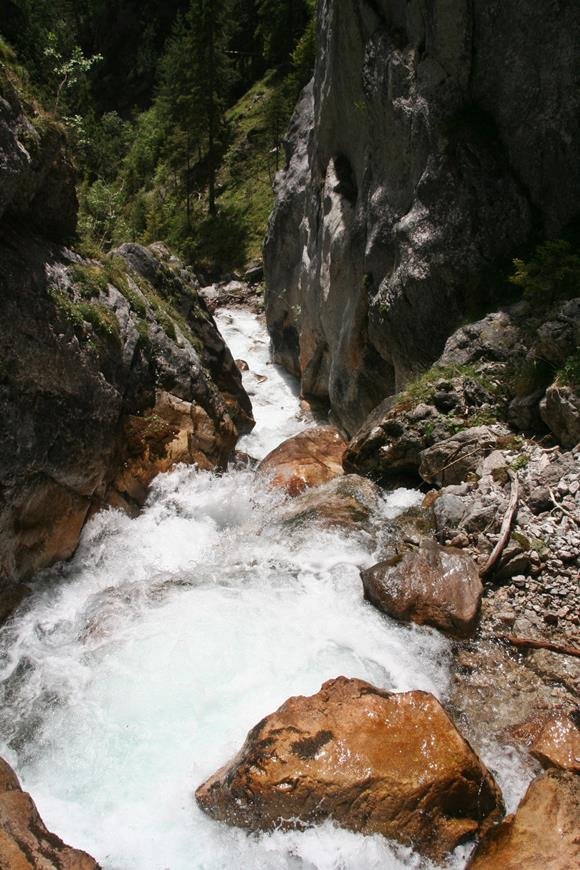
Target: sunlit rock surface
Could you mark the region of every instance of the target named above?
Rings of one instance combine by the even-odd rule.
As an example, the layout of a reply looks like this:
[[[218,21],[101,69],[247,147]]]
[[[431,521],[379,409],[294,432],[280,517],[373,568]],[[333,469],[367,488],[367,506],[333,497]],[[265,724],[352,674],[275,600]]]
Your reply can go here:
[[[468,865],[469,870],[539,870],[570,870],[580,864],[580,838],[578,832],[578,820],[580,816],[580,778],[574,774],[551,772],[542,775],[532,782],[516,813],[508,818],[484,837]]]
[[[343,474],[342,460],[347,444],[334,427],[327,426],[311,428],[285,441],[263,459],[258,469],[268,480],[269,484],[285,491],[292,496],[298,495],[306,489],[326,482]]]
[[[0,757],[0,867],[4,870],[99,870],[97,863],[86,853],[69,847],[57,836],[47,830],[30,795],[22,791],[18,779],[7,763]]]
[[[464,840],[487,827],[503,813],[502,798],[494,780],[453,725],[436,698],[417,691],[398,695],[382,691],[363,681],[341,677],[325,683],[315,696],[290,698],[280,709],[253,727],[237,757],[196,790],[198,805],[216,819],[255,830],[300,827],[331,817],[345,827],[367,833],[381,833],[439,859]]]

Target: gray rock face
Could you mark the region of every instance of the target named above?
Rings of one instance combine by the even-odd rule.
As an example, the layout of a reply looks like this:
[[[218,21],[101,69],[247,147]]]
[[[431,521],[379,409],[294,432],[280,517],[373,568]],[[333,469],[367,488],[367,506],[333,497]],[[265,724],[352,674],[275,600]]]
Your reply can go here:
[[[580,37],[580,9],[573,0],[558,2],[552,14],[532,0],[422,4],[419,0],[323,0],[319,4],[317,64],[314,79],[298,105],[287,141],[287,166],[277,180],[277,202],[271,218],[264,253],[268,321],[277,360],[301,376],[304,394],[329,398],[335,416],[346,432],[353,433],[373,407],[441,354],[446,339],[472,300],[485,298],[486,268],[531,236],[532,216],[545,234],[554,235],[577,213],[580,203],[580,162],[578,158],[580,96],[573,79]]]
[[[0,597],[14,598],[14,585],[57,560],[73,553],[89,510],[108,504],[137,510],[154,475],[178,462],[195,462],[202,467],[224,466],[240,432],[252,427],[251,403],[243,389],[239,371],[195,288],[181,279],[179,270],[148,249],[140,252],[143,260],[156,259],[158,274],[145,283],[136,270],[124,269],[120,260],[109,262],[85,261],[69,251],[35,239],[19,237],[0,223],[0,469]]]
[[[540,412],[543,420],[560,443],[565,447],[572,448],[580,443],[580,395],[572,387],[553,384],[546,392],[545,396],[540,405]]]
[[[64,130],[53,120],[40,114],[35,107],[26,103],[18,93],[16,80],[12,80],[10,72],[0,64],[0,219],[4,214],[13,221],[25,221],[37,227],[48,238],[59,239],[73,234],[77,224],[77,204],[73,168],[66,152]]]

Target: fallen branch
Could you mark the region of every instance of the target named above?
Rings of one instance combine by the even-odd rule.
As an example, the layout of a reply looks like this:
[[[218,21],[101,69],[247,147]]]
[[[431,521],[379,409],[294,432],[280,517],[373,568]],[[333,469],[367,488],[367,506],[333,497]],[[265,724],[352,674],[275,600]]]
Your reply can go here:
[[[576,524],[580,524],[579,518],[569,511],[562,505],[557,501],[553,492],[551,488],[547,487],[552,501],[555,507],[561,511],[565,515],[572,519]]]
[[[488,559],[484,565],[480,569],[480,576],[483,577],[493,568],[503,552],[509,539],[512,522],[517,509],[519,496],[519,487],[517,477],[511,470],[507,470],[511,481],[511,492],[507,510],[504,517],[500,531],[500,537]]]
[[[499,635],[498,639],[506,642],[514,646],[522,648],[545,649],[556,653],[580,658],[580,648],[555,643],[545,640],[540,640],[531,638],[519,637],[508,635]]]

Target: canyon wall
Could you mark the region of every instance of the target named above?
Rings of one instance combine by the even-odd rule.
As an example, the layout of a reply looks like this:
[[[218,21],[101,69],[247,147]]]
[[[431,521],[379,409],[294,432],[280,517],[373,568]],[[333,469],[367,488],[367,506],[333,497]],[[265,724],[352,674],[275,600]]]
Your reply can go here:
[[[152,479],[178,462],[194,463],[203,468],[225,467],[239,434],[253,427],[251,403],[242,386],[240,374],[199,292],[194,274],[161,245],[124,245],[109,255],[82,256],[66,244],[74,237],[77,215],[75,181],[62,128],[30,98],[23,98],[17,72],[0,63],[0,444],[0,621],[12,610],[24,592],[22,581],[75,551],[83,524],[93,511],[110,504],[135,513],[144,502]]]
[[[574,0],[433,0],[320,0],[318,15],[318,51],[314,78],[301,97],[286,140],[287,164],[277,179],[277,197],[264,248],[267,316],[276,360],[301,377],[304,395],[328,401],[338,424],[352,435],[372,408],[441,355],[447,337],[469,311],[485,304],[497,265],[534,238],[555,237],[577,216],[580,205],[580,93],[575,78],[579,60],[580,8]]]

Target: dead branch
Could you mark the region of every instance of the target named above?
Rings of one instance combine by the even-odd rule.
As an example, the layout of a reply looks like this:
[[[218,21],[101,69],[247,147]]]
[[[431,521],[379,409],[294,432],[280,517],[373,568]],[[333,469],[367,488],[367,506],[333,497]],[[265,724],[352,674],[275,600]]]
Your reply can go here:
[[[558,509],[565,515],[572,519],[575,523],[580,525],[580,519],[571,512],[567,510],[564,506],[557,501],[553,492],[551,488],[548,487],[549,494],[554,506]]]
[[[512,522],[517,509],[519,496],[519,487],[517,477],[511,470],[507,470],[511,481],[511,492],[507,510],[504,516],[500,532],[500,537],[488,559],[479,571],[481,578],[489,573],[500,557],[509,539]]]
[[[554,643],[549,641],[523,637],[519,637],[508,635],[498,635],[498,639],[520,648],[545,649],[556,653],[580,658],[580,648]]]

